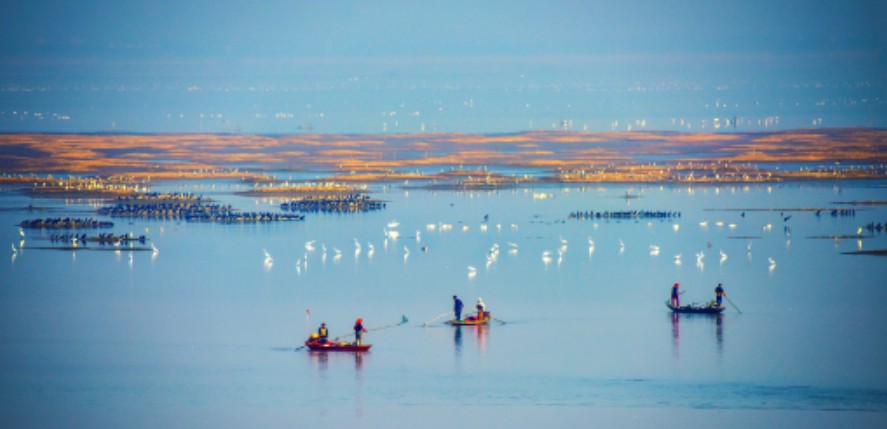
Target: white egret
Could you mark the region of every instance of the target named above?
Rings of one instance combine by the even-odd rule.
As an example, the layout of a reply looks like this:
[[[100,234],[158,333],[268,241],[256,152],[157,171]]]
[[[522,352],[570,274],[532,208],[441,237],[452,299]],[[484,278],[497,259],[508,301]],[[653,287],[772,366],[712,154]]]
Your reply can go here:
[[[270,269],[273,264],[273,259],[267,250],[263,249],[263,252],[265,257],[264,262],[264,266],[266,270]]]
[[[551,251],[549,250],[545,250],[542,254],[542,260],[546,265],[550,263],[551,261]]]

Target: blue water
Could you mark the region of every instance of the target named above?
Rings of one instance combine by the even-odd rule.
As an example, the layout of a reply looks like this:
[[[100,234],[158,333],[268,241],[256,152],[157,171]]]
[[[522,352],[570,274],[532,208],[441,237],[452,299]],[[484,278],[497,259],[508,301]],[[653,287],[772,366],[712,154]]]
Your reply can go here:
[[[37,250],[49,232],[26,230],[24,248],[14,255],[6,243],[0,266],[0,419],[9,427],[56,427],[60,426],[137,427],[350,426],[357,423],[372,427],[448,427],[478,418],[498,426],[583,425],[592,420],[611,426],[650,427],[672,417],[691,427],[707,427],[714,418],[733,428],[770,422],[807,427],[882,426],[887,420],[887,320],[881,308],[887,294],[884,257],[841,255],[845,251],[887,248],[885,232],[858,240],[811,239],[820,235],[850,235],[867,222],[887,222],[886,206],[856,206],[856,216],[835,217],[790,209],[848,207],[833,202],[884,199],[884,182],[803,183],[723,186],[634,186],[544,187],[480,193],[434,192],[390,186],[374,188],[373,196],[390,201],[384,211],[358,215],[309,215],[305,222],[262,225],[222,225],[116,219],[114,233],[146,234],[159,252]],[[19,221],[44,216],[87,216],[91,203],[28,198],[7,187],[0,194],[0,241],[20,247]],[[357,316],[369,329],[398,323],[404,314],[409,323],[368,333],[371,353],[326,355],[294,350],[321,321],[327,323],[333,336],[346,335]],[[235,196],[241,184],[172,182],[157,189],[202,193],[247,211],[276,210],[281,200]],[[663,304],[674,281],[682,283],[682,302],[707,302],[720,281],[734,304],[721,316],[672,316]],[[481,296],[498,322],[486,327],[452,328],[432,319],[450,308],[455,293],[470,306]],[[682,217],[670,220],[566,220],[572,210],[678,210]],[[399,238],[385,240],[389,222],[396,220]],[[51,209],[29,214],[27,204]],[[264,250],[273,257],[273,265],[264,264]],[[495,244],[500,252],[487,263]],[[315,239],[313,252],[304,244]]]

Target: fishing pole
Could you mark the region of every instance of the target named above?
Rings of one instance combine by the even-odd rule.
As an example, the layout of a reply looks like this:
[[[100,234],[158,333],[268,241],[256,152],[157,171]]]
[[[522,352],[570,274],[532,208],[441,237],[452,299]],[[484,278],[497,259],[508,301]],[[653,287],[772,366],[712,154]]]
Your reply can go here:
[[[307,337],[307,335],[310,329],[309,327],[310,319],[310,307],[306,307],[306,309],[305,313],[306,319],[305,332]],[[299,351],[307,347],[307,345],[302,345],[302,346],[295,348],[294,352],[295,351]]]
[[[377,331],[389,328],[403,325],[409,322],[405,315],[402,315],[402,318],[400,322],[379,327],[368,329],[367,328],[366,332],[370,332]],[[337,341],[342,338],[346,338],[351,337],[355,335],[354,333],[349,333],[351,334],[346,334],[341,336],[335,337],[333,341]]]
[[[731,305],[741,314],[742,314],[742,312],[732,301],[725,293],[724,296]]]
[[[453,310],[449,310],[447,311],[442,313],[430,320],[424,323],[423,322],[423,327],[427,326],[431,323],[451,313],[453,313]]]

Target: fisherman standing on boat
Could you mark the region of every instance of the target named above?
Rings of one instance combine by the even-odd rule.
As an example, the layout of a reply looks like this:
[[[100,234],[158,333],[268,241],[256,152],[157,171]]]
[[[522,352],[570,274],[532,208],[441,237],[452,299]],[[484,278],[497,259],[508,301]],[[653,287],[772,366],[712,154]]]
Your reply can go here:
[[[671,294],[671,303],[672,307],[677,308],[681,307],[680,306],[679,289],[679,283],[675,282],[673,286]]]
[[[722,300],[726,295],[726,293],[721,283],[718,283],[717,287],[715,288],[716,298],[716,306],[721,307],[722,305]]]
[[[317,332],[317,334],[319,338],[319,343],[323,344],[327,343],[328,339],[328,331],[326,326],[325,323],[321,323],[321,324]]]
[[[463,304],[461,300],[455,295],[453,295],[454,304],[454,308],[455,318],[457,321],[461,321],[461,313],[463,308]]]
[[[364,332],[368,331],[363,327],[362,322],[362,318],[358,318],[355,323],[354,327],[355,339],[355,345],[360,346],[362,342],[362,337]]]

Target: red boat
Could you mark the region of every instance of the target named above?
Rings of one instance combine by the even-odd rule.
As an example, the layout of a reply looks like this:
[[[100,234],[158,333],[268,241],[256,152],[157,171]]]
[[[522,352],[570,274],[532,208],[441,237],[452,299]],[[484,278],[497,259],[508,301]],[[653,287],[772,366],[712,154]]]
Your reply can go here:
[[[310,339],[305,342],[305,346],[309,348],[310,351],[351,352],[360,352],[367,351],[373,346],[370,344],[365,344],[357,345],[347,342],[334,342],[330,341],[323,343],[316,340]]]
[[[484,325],[489,323],[492,318],[490,312],[485,311],[481,318],[474,316],[465,317],[467,318],[460,320],[453,319],[446,322],[451,325],[460,326],[465,326]]]

